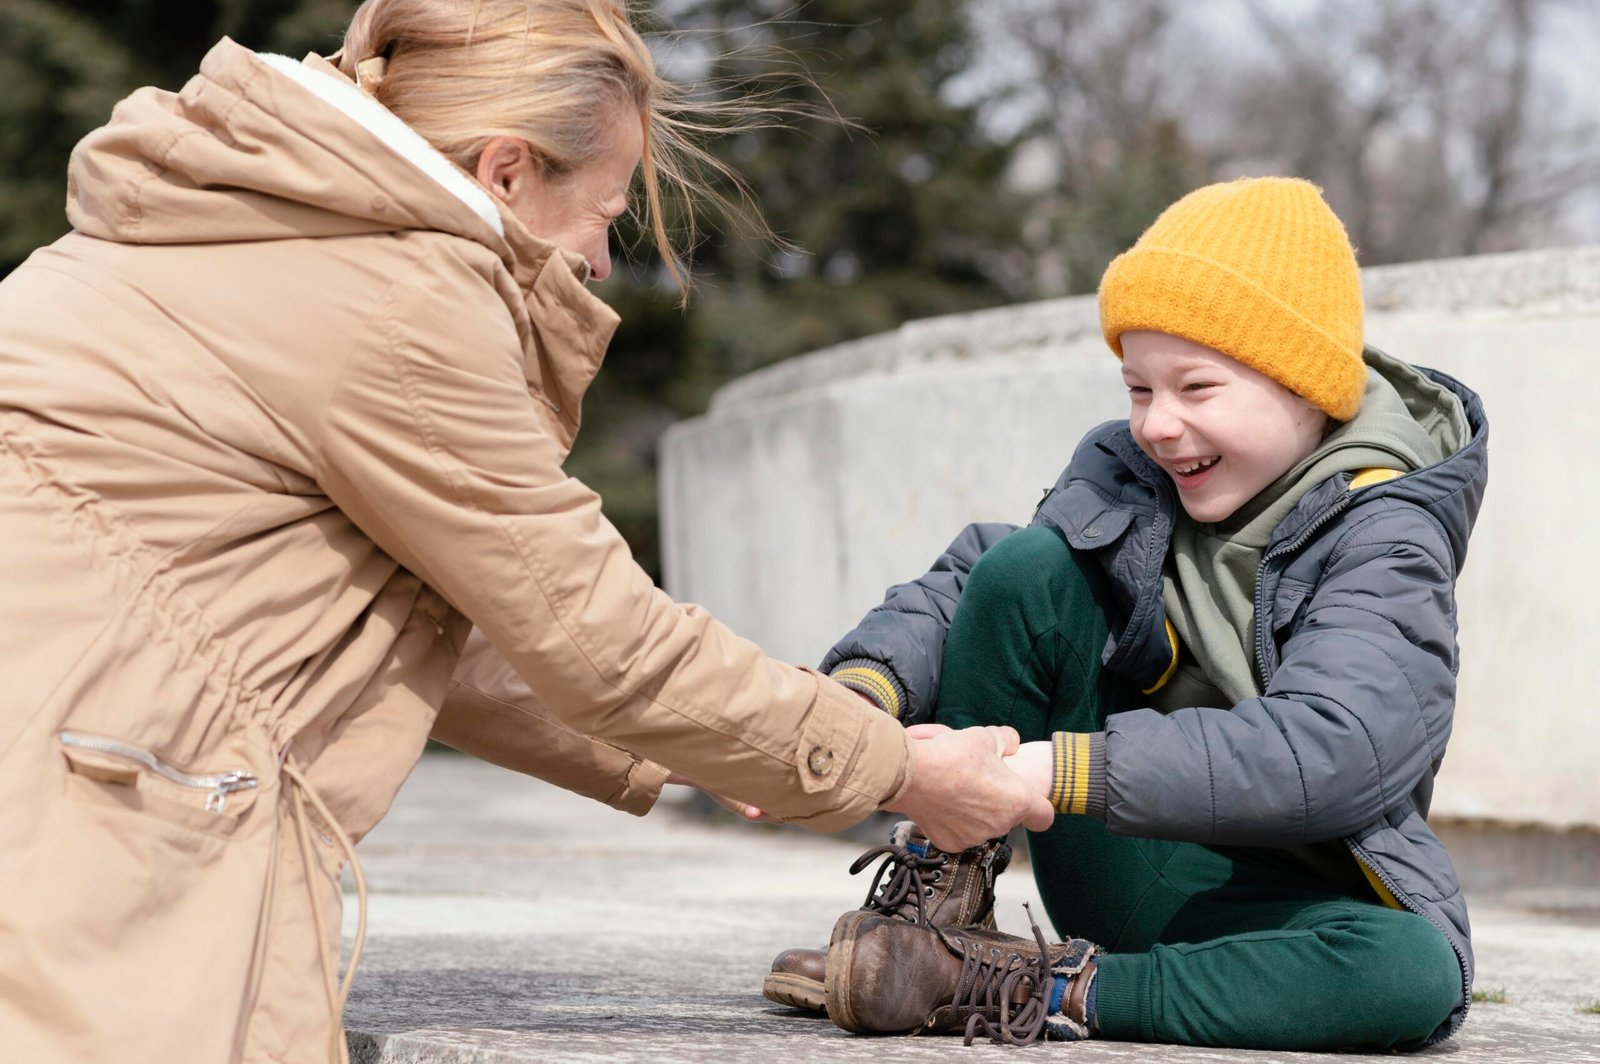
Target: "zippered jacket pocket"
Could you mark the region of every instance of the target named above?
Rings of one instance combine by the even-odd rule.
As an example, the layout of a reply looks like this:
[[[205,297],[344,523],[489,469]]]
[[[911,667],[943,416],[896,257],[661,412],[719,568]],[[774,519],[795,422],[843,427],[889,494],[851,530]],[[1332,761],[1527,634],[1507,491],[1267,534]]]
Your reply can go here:
[[[252,805],[259,782],[254,772],[244,767],[198,770],[173,764],[144,748],[112,738],[67,729],[57,735],[68,769],[67,787],[69,795],[112,803],[209,833],[228,835]]]

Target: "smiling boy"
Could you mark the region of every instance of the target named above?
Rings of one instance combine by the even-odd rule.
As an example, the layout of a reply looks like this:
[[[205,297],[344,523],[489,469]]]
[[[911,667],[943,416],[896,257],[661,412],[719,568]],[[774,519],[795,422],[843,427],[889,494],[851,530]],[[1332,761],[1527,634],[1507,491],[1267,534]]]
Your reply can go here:
[[[1479,399],[1460,383],[1363,346],[1360,276],[1345,230],[1311,184],[1271,177],[1207,186],[1174,203],[1106,273],[1099,293],[1103,334],[1121,360],[1131,416],[1090,431],[1028,528],[970,526],[924,578],[897,588],[828,654],[823,667],[908,723],[1013,724],[1025,741],[1013,762],[1058,808],[1055,826],[1029,837],[1036,880],[1061,943],[939,922],[941,912],[987,913],[993,889],[972,892],[972,904],[946,907],[936,875],[964,881],[993,851],[942,855],[902,830],[896,855],[938,902],[931,918],[874,900],[838,920],[826,955],[791,951],[774,964],[786,987],[816,986],[810,1000],[850,1031],[980,1031],[1008,1041],[1093,1037],[1274,1049],[1413,1048],[1450,1037],[1465,1016],[1473,966],[1465,904],[1449,857],[1424,821],[1451,724],[1457,656],[1454,586],[1485,485],[1487,429]]]

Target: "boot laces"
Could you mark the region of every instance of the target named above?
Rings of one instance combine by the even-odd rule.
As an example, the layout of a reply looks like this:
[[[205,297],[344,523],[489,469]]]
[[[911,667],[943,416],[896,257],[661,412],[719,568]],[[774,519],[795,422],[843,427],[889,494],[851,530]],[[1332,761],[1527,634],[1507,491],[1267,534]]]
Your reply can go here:
[[[1040,951],[1036,958],[976,940],[964,943],[963,965],[952,1007],[970,1013],[965,1028],[964,1044],[970,1046],[980,1032],[996,1043],[1025,1046],[1037,1040],[1043,1032],[1048,1009],[1049,955],[1046,940],[1028,908],[1030,925]]]
[[[875,875],[862,908],[892,916],[904,916],[909,904],[913,903],[916,911],[915,924],[928,927],[927,900],[934,892],[934,885],[942,876],[948,855],[928,847],[932,855],[919,853],[903,845],[890,845],[877,846],[863,853],[850,867],[850,874],[856,875],[876,858],[884,858]]]

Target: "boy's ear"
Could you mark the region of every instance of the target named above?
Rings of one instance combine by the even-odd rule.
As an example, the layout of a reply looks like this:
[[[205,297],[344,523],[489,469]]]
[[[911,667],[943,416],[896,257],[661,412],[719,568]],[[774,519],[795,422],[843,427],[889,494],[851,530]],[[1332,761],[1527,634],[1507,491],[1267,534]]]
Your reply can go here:
[[[1305,406],[1308,418],[1313,419],[1312,423],[1320,423],[1320,436],[1324,440],[1340,423],[1329,415],[1314,403],[1296,394],[1297,399]]]

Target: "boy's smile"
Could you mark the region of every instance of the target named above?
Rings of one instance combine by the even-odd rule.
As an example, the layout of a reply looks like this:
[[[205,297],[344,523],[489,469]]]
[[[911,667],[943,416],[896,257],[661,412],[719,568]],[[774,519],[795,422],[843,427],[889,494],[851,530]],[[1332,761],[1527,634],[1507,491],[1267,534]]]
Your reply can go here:
[[[1207,458],[1197,459],[1191,462],[1183,459],[1173,460],[1168,464],[1175,483],[1184,491],[1193,491],[1206,482],[1220,460],[1219,456],[1212,456]]]
[[[1322,440],[1329,418],[1317,407],[1266,376],[1208,347],[1166,333],[1131,331],[1122,334],[1123,374],[1131,398],[1130,425],[1136,443],[1172,478],[1186,513],[1196,521],[1210,523],[1224,520],[1313,451]]]

